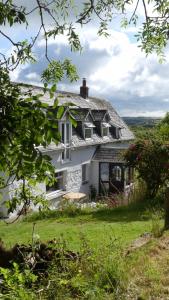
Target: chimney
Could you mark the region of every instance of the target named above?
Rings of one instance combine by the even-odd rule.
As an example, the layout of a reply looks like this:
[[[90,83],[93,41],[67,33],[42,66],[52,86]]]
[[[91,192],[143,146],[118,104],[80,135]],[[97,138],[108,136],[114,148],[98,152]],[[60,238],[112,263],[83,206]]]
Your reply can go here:
[[[82,86],[80,88],[80,96],[84,98],[84,99],[88,98],[88,93],[89,89],[86,85],[86,78],[83,78]]]

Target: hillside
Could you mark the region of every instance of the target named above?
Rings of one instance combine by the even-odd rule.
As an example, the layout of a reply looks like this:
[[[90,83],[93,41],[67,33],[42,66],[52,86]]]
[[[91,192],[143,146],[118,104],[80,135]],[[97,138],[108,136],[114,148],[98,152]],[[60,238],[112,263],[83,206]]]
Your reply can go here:
[[[139,126],[148,127],[152,127],[158,123],[161,119],[162,118],[158,118],[144,117],[123,117],[124,122],[125,121],[127,125],[132,126]]]

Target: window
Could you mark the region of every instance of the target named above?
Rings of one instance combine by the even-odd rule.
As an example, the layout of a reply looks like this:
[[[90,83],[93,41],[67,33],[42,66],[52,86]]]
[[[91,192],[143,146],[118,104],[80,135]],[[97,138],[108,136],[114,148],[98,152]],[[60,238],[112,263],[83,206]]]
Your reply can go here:
[[[92,136],[93,130],[90,128],[85,128],[85,140],[87,138],[91,138]]]
[[[111,127],[111,125],[107,123],[102,123],[102,136],[105,137],[103,136],[108,136],[109,132],[109,127]]]
[[[89,122],[85,122],[84,127],[84,137],[85,139],[90,138],[92,138],[93,133],[93,129],[95,126],[95,125]]]
[[[114,166],[112,170],[112,177],[114,181],[121,181],[122,174],[121,169],[121,167],[119,166]]]
[[[118,139],[121,137],[121,128],[113,126],[111,126],[111,129],[110,129],[113,136],[113,138]]]
[[[70,124],[68,123],[66,123],[66,143],[69,144],[70,142]]]
[[[87,183],[88,179],[88,173],[87,175],[88,168],[87,167],[88,165],[87,164],[83,164],[82,167],[82,181],[83,185],[85,183]]]
[[[62,153],[62,159],[63,161],[68,160],[70,160],[70,156],[71,152],[70,148],[71,134],[71,127],[70,123],[66,122],[62,122],[64,123],[61,123],[61,131],[60,129],[61,135],[61,140],[62,142],[65,146],[65,148]]]
[[[109,129],[104,127],[102,129],[102,134],[103,138],[104,136],[108,136]]]
[[[109,163],[101,163],[100,166],[100,177],[102,181],[109,181]]]
[[[116,128],[116,137],[118,140],[121,136],[121,128]]]
[[[62,160],[70,160],[71,156],[71,152],[70,147],[65,147],[65,148],[62,153]]]
[[[63,172],[57,172],[56,174],[55,172],[55,177],[56,181],[55,182],[52,186],[48,185],[46,185],[46,192],[48,193],[56,191],[59,191],[64,189],[63,182]]]

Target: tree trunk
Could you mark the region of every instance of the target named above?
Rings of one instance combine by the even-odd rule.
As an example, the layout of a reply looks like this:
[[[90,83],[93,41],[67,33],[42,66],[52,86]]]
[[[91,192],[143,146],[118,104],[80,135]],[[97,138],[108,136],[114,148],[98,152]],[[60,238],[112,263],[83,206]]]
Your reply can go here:
[[[165,220],[164,229],[167,230],[169,229],[169,187],[167,187],[165,195]]]

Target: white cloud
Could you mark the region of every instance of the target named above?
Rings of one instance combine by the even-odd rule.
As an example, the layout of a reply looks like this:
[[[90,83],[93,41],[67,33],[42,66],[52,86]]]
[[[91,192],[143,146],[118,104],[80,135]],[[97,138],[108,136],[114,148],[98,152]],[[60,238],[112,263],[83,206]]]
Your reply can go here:
[[[167,112],[162,110],[150,111],[146,111],[148,110],[144,111],[144,110],[139,111],[134,109],[131,110],[127,109],[123,109],[125,110],[121,110],[121,116],[139,117],[152,117],[156,118],[160,117],[164,117],[166,113]]]
[[[57,44],[59,45],[63,45],[68,46],[68,38],[67,40],[66,35],[57,35],[56,39],[52,38],[53,37],[48,38],[48,46]],[[39,47],[45,47],[46,43],[46,41],[44,37],[42,35],[41,38],[38,42],[37,45]]]
[[[118,109],[118,112],[123,115],[129,115],[164,116],[169,102],[168,95],[168,88],[169,84],[168,71],[169,62],[162,65],[158,64],[158,59],[155,55],[151,55],[147,58],[137,45],[131,38],[131,33],[135,33],[138,28],[130,27],[125,30],[110,30],[110,37],[108,38],[97,36],[97,27],[89,25],[85,26],[79,31],[83,48],[82,55],[70,52],[67,37],[62,35],[57,36],[56,40],[50,38],[48,43],[50,52],[54,58],[62,59],[64,57],[70,57],[80,70],[79,76],[83,77],[87,75],[88,84],[90,89],[90,95],[103,97],[111,100]],[[11,75],[13,81],[27,80],[30,83],[37,85],[40,80],[39,72],[42,72],[42,66],[44,63],[44,51],[45,41],[42,36],[38,42],[37,51],[41,60],[38,67],[31,66],[27,70],[27,66],[22,66],[16,69]],[[80,91],[76,84],[68,84],[65,82],[58,86],[61,89],[65,90]],[[169,50],[166,53],[166,60],[169,60]],[[21,75],[24,74],[25,79]]]
[[[40,78],[39,74],[35,73],[37,72],[31,72],[33,73],[28,73],[25,77],[30,80],[36,80],[36,81],[40,80]]]

